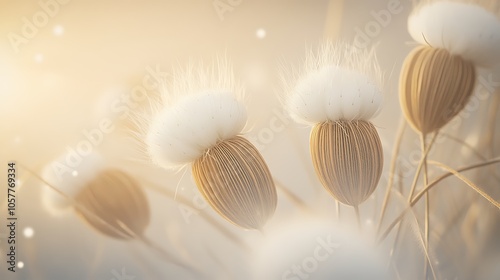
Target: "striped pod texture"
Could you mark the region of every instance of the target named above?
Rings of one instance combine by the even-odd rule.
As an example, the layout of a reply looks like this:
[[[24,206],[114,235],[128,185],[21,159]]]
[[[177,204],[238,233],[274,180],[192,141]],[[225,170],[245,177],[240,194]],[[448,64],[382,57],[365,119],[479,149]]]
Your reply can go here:
[[[463,59],[459,56],[450,54],[446,49],[438,49],[426,46],[422,46],[417,48],[409,54],[403,65],[400,82],[400,100],[402,109],[406,118],[415,129],[425,135],[440,129],[461,111],[466,105],[473,93],[476,79],[476,72],[474,64]]]
[[[75,199],[87,211],[81,211],[76,207],[77,214],[81,217],[93,228],[105,235],[120,239],[132,239],[143,234],[149,224],[150,218],[150,213],[148,203],[145,194],[137,182],[127,174],[122,171],[114,169],[108,169],[101,172],[81,190]]]
[[[199,190],[211,207],[220,215],[231,223],[245,229],[261,229],[274,212],[277,204],[277,194],[270,172],[264,160],[258,151],[251,143],[240,136],[247,122],[247,114],[244,102],[244,90],[234,78],[231,67],[226,60],[218,60],[208,67],[204,67],[201,63],[197,66],[175,71],[172,79],[165,87],[158,108],[161,108],[144,127],[148,127],[145,136],[148,153],[155,164],[169,170],[181,170],[187,166],[191,166],[193,176]]]
[[[192,172],[199,190],[211,206],[223,217],[232,223],[246,229],[261,229],[269,218],[274,214],[277,203],[277,194],[271,174],[264,160],[258,151],[249,141],[242,137],[238,136],[224,140],[207,150],[205,154],[194,162],[192,166]]]
[[[376,188],[382,172],[383,166],[383,152],[381,142],[378,134],[374,126],[370,122],[361,120],[354,120],[352,121],[337,121],[333,122],[329,121],[317,124],[313,127],[310,138],[310,151],[314,167],[317,175],[325,189],[341,203],[352,206],[357,206],[366,200],[373,193]]]
[[[382,106],[383,75],[378,64],[374,50],[360,49],[351,44],[341,43],[334,43],[327,41],[316,52],[310,51],[305,60],[302,72],[291,71],[289,79],[284,79],[286,92],[285,107],[296,122],[312,126],[309,147],[312,161],[317,177],[325,189],[339,202],[356,208],[372,194],[376,188],[383,168],[382,146],[377,132],[371,121],[378,113]]]

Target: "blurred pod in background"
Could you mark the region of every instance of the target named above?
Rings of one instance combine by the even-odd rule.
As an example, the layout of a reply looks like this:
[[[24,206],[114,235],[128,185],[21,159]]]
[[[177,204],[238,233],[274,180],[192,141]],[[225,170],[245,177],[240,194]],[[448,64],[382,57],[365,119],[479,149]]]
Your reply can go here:
[[[58,191],[48,187],[44,187],[43,199],[44,203],[51,213],[58,214],[64,213],[71,209],[75,210],[81,218],[97,231],[108,236],[121,239],[132,239],[143,235],[149,223],[150,218],[149,205],[143,190],[131,176],[124,172],[108,166],[102,156],[95,151],[84,158],[78,166],[70,167],[66,165],[71,155],[67,154],[46,166],[42,176],[46,182],[55,187]]]

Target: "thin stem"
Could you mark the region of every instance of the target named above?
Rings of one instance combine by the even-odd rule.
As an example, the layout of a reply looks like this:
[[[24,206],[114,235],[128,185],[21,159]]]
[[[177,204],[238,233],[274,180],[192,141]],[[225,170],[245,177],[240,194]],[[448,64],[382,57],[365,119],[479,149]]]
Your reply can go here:
[[[127,237],[122,231],[118,229],[114,226],[109,224],[99,216],[93,212],[88,210],[74,199],[50,184],[39,175],[30,169],[20,164],[21,167],[31,174],[38,180],[63,197],[69,201],[70,201],[74,208],[94,218],[107,228],[112,231],[119,236]],[[135,233],[127,228],[122,228],[126,233],[131,235],[132,237],[136,237]]]
[[[418,166],[412,182],[410,193],[408,199],[408,203],[410,202],[417,185],[418,179],[419,178],[422,167],[424,167],[424,163],[426,162],[426,158],[436,138],[437,138],[438,132],[435,132],[435,133],[428,147],[422,147],[421,155],[421,159]],[[397,242],[399,241],[401,233],[401,224],[399,224],[398,227],[394,244],[393,245],[393,251],[395,255],[397,252]],[[402,181],[400,184],[400,188],[402,188]]]
[[[418,242],[421,247],[424,254],[424,262],[428,263],[428,267],[429,267],[432,273],[433,279],[436,279],[436,276],[434,268],[432,264],[432,263],[429,252],[426,247],[423,235],[421,232],[419,223],[414,210],[411,207],[409,212],[411,220],[408,221],[412,232],[418,240]],[[403,205],[407,203],[404,197],[399,193],[395,191],[394,190],[394,194],[397,199],[398,197],[398,201],[403,203]],[[400,226],[402,227],[400,228],[406,228],[404,227]]]
[[[229,239],[246,251],[249,251],[250,249],[240,238],[217,221],[211,216],[206,213],[202,211],[199,211],[199,216],[215,228]],[[187,199],[182,196],[178,195],[176,197],[175,193],[165,188],[160,187],[155,183],[150,181],[145,184],[145,188],[149,189],[177,202],[185,205],[193,209],[198,209],[195,205]]]
[[[89,210],[83,206],[74,199],[50,184],[39,175],[30,169],[20,164],[21,167],[33,175],[37,179],[44,184],[57,193],[62,196],[69,201],[70,201],[74,208],[78,210],[83,213],[92,217],[98,221],[104,226],[115,233],[120,236],[126,236],[122,231],[134,238],[134,239],[142,241],[152,249],[157,252],[168,262],[185,268],[190,269],[191,268],[166,251],[155,246],[153,246],[151,241],[143,236],[137,234],[123,223],[119,223],[119,229],[103,220],[100,216]]]
[[[490,155],[491,157],[495,156],[495,140],[494,142],[495,134],[496,129],[495,131],[496,120],[500,107],[500,90],[497,90],[497,91],[492,97],[489,113],[488,119],[488,124],[489,130],[488,128],[489,135],[488,140],[488,144],[490,151]]]
[[[391,262],[395,265],[394,261],[394,257],[397,255],[399,255],[399,241],[401,234],[401,228],[398,228],[398,230],[396,234],[392,248],[392,252],[389,259],[389,263],[391,263]],[[398,174],[399,178],[399,182],[398,185],[399,191],[401,194],[402,195],[403,184],[401,176],[401,169]]]
[[[362,231],[361,214],[360,216],[359,206],[357,205],[355,206],[353,206],[355,211],[356,216],[358,225],[360,231]]]
[[[201,273],[198,269],[183,262],[179,260],[173,258],[171,254],[162,248],[157,244],[156,244],[150,239],[143,235],[140,235],[136,238],[140,241],[159,256],[168,262],[176,265],[187,270],[188,271],[192,271],[198,274],[202,274]]]
[[[433,161],[429,161],[430,164],[437,166],[451,173],[465,183],[484,198],[490,202],[493,205],[499,209],[500,209],[500,203],[498,202],[489,195],[466,177],[464,176],[458,171],[446,165],[439,162]]]
[[[305,212],[310,213],[312,212],[312,209],[308,207],[307,203],[300,198],[300,197],[296,195],[282,184],[280,181],[275,178],[273,178],[273,179],[278,190],[279,190],[284,193],[287,198],[294,204]]]
[[[337,217],[337,221],[341,222],[340,221],[341,215],[341,209],[340,202],[336,200],[335,199],[336,213]]]
[[[462,145],[467,148],[479,159],[484,161],[488,160],[488,158],[484,156],[474,147],[470,144],[466,142],[463,140],[451,135],[445,133],[441,133],[441,135]],[[498,182],[500,182],[500,178],[497,173],[493,170],[492,174]],[[492,153],[491,158],[495,157],[494,156]]]
[[[447,172],[427,185],[424,189],[417,194],[409,204],[406,209],[401,212],[399,216],[395,218],[395,219],[388,227],[380,237],[377,242],[381,243],[386,238],[394,227],[400,223],[404,216],[420,199],[426,193],[440,182],[445,179],[453,175],[453,172]],[[482,163],[476,164],[461,168],[456,170],[457,173],[466,171],[494,164],[500,162],[500,157],[487,161]],[[494,202],[495,206],[500,209],[500,203]]]
[[[425,210],[424,233],[424,245],[426,250],[428,251],[429,249],[429,236],[430,214],[430,199],[429,192],[426,192],[425,199]],[[424,175],[423,173],[424,181],[424,186],[428,186],[428,174],[427,161],[427,157],[426,153],[423,157]],[[421,133],[421,137],[422,153],[424,154],[426,150],[425,134]],[[424,271],[425,279],[429,278],[428,277],[428,265],[427,261],[425,262],[424,263]]]
[[[420,173],[423,167],[427,156],[438,135],[439,131],[436,131],[428,146],[426,148],[422,153],[422,156],[420,161],[417,167],[416,173],[413,180],[410,190],[410,193],[408,197],[408,203],[412,198],[416,189],[417,184]]]
[[[389,177],[383,202],[379,219],[377,226],[377,234],[380,231],[385,215],[390,198],[392,188],[397,164],[396,165],[404,133],[406,129],[407,125],[405,118],[401,118],[396,138],[395,143],[392,153],[391,163],[390,164]]]

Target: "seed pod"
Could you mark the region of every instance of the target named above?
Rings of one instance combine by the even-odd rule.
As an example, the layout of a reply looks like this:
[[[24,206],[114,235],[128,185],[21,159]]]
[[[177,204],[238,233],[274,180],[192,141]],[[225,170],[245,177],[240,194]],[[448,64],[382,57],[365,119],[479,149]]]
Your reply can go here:
[[[44,188],[42,199],[47,209],[54,215],[60,215],[66,213],[70,210],[75,210],[77,214],[93,228],[101,233],[111,237],[122,239],[130,239],[142,235],[150,220],[149,206],[145,194],[137,182],[125,172],[109,167],[99,153],[93,152],[80,161],[72,172],[65,164],[70,154],[64,156],[48,165],[43,172],[42,177],[52,188]]]
[[[114,169],[109,169],[100,173],[84,187],[76,197],[76,202],[86,210],[82,212],[79,207],[74,210],[90,225],[99,232],[108,236],[120,239],[132,239],[138,236],[142,236],[150,222],[150,214],[147,200],[143,191],[136,181],[124,172]]]
[[[499,9],[498,0],[422,0],[413,10],[408,19],[408,30],[413,39],[422,45],[426,45],[438,49],[444,49],[453,55],[459,56],[466,61],[471,62],[476,66],[490,68],[494,67],[500,63],[500,30]]]
[[[193,175],[199,190],[211,206],[221,215],[232,223],[247,229],[261,229],[274,212],[277,204],[277,195],[270,171],[257,149],[245,138],[238,136],[231,139],[222,141],[210,149],[200,158],[195,161],[192,166]]]
[[[369,121],[347,121],[325,122],[315,125],[312,130],[310,138],[310,150],[314,167],[317,175],[325,188],[332,195],[340,202],[352,206],[357,206],[368,198],[373,193],[376,188],[382,172],[383,162],[383,154],[381,142],[378,134],[374,126]]]
[[[400,102],[405,116],[413,127],[424,135],[435,131],[441,128],[460,112],[465,106],[472,95],[476,78],[476,73],[474,65],[470,62],[466,61],[459,56],[451,55],[446,49],[437,49],[425,46],[422,46],[417,48],[408,56],[403,65],[400,86]]]
[[[162,109],[143,127],[147,127],[145,142],[149,156],[155,164],[164,168],[178,170],[190,165],[198,188],[211,207],[224,218],[233,224],[246,229],[261,229],[274,212],[277,204],[277,195],[271,175],[261,155],[251,143],[240,136],[247,122],[247,115],[243,100],[243,89],[235,83],[231,69],[225,61],[219,61],[210,68],[206,69],[201,66],[197,69],[189,68],[184,71],[176,71],[171,82],[167,84],[158,107]]]
[[[367,199],[375,190],[383,168],[382,148],[378,134],[370,120],[380,111],[382,100],[382,74],[373,51],[362,50],[351,45],[345,44],[333,44],[328,42],[319,48],[318,54],[311,53],[306,60],[304,73],[298,77],[294,77],[286,87],[288,93],[285,99],[285,106],[292,118],[298,122],[311,125],[312,129],[310,137],[310,151],[314,168],[319,179],[326,190],[340,202],[355,207]]]

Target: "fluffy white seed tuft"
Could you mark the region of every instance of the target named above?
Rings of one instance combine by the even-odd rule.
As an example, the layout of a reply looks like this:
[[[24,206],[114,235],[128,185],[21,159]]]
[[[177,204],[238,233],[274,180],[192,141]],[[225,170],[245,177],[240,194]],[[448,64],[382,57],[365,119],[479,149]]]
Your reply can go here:
[[[409,32],[413,39],[422,44],[431,46],[435,48],[442,48],[448,50],[451,54],[460,56],[466,60],[473,62],[476,66],[491,67],[500,63],[500,21],[495,14],[489,11],[484,7],[470,3],[451,1],[435,1],[421,5],[411,14],[408,21],[408,26]]]
[[[230,67],[225,63],[218,63],[207,70],[200,66],[197,70],[190,66],[187,70],[175,72],[171,83],[165,86],[161,102],[161,109],[150,121],[146,137],[146,144],[148,153],[155,164],[164,168],[178,170],[200,158],[208,149],[223,140],[232,138],[240,134],[246,125],[247,117],[246,109],[241,99],[243,95],[240,87],[235,84]]]
[[[304,70],[300,73],[295,75],[286,73],[282,76],[285,86],[286,95],[283,100],[285,106],[291,117],[297,122],[312,125],[327,121],[350,120],[368,120],[374,117],[380,109],[382,101],[382,75],[373,51],[361,50],[346,44],[335,44],[328,42],[321,47],[317,53],[310,52],[306,59]]]

